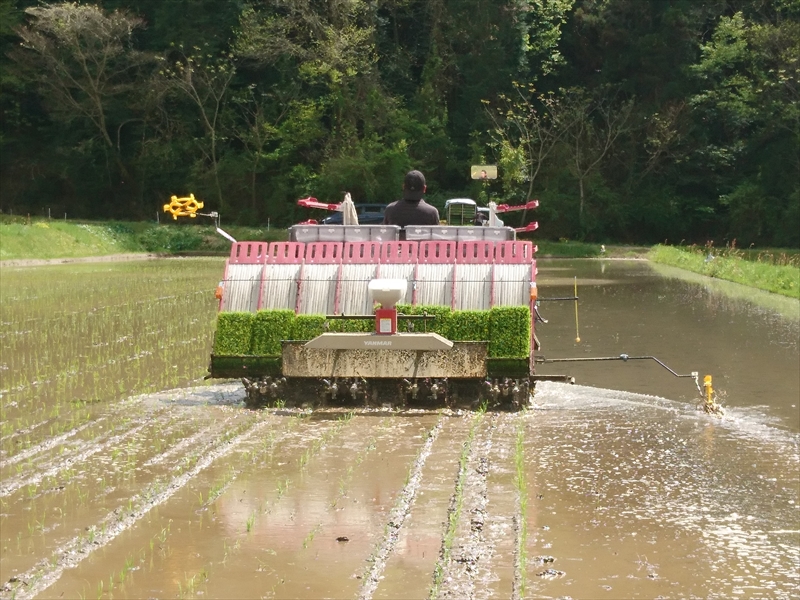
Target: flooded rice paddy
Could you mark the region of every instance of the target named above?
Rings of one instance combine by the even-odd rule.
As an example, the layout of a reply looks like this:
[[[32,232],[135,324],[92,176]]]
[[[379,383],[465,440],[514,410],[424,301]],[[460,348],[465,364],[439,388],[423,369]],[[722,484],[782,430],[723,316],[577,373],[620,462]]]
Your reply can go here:
[[[581,344],[576,344],[573,304],[543,301],[541,311],[550,322],[537,328],[545,357],[655,355],[678,372],[711,373],[728,410],[722,419],[696,411],[697,393],[690,379],[677,379],[651,361],[541,365],[540,373],[572,373],[580,385],[539,383],[534,405],[522,413],[423,411],[246,411],[240,383],[203,382],[216,310],[213,292],[223,267],[218,259],[1,269],[0,390],[2,405],[0,440],[0,598],[96,598],[459,598],[796,597],[800,580],[800,416],[799,303],[704,279],[690,280],[644,263],[611,261],[540,261],[540,296],[567,296],[578,276]]]

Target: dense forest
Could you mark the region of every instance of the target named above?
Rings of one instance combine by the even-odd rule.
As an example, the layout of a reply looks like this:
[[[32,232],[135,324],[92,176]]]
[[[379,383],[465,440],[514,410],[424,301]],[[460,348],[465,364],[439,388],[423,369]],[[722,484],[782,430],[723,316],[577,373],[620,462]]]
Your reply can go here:
[[[450,196],[517,204],[534,197],[542,202],[536,216],[543,237],[626,242],[681,241],[800,246],[800,0],[108,0],[80,3],[43,3],[36,0],[0,0],[0,208],[5,212],[89,218],[152,219],[171,195],[193,193],[228,222],[283,225],[312,216],[294,204],[300,196],[338,203],[348,190],[357,202],[390,202],[398,197],[404,171],[416,167],[427,175],[429,200],[440,205]],[[471,164],[498,164],[498,180],[480,183],[470,179]]]

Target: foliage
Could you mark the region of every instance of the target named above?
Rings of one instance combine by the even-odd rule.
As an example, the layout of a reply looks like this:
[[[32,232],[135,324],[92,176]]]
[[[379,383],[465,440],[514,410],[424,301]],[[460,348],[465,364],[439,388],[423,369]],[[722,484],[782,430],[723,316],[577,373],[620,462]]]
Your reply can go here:
[[[592,244],[581,242],[567,241],[566,240],[557,242],[537,241],[537,245],[538,249],[537,256],[542,257],[551,257],[592,258],[600,255],[600,246],[597,244]]]
[[[171,228],[166,225],[149,228],[141,234],[139,238],[143,249],[149,252],[163,252],[170,253],[177,252],[196,251],[200,249],[202,245],[203,239],[199,231],[193,227],[185,227]]]
[[[0,0],[0,50],[13,60],[0,62],[0,209],[40,215],[45,208],[76,218],[148,219],[174,194],[194,193],[229,223],[287,225],[313,216],[295,206],[296,198],[310,196],[334,202],[349,191],[357,202],[389,202],[397,197],[404,172],[414,166],[427,174],[429,199],[436,203],[456,196],[515,203],[538,196],[543,203],[537,214],[544,237],[647,244],[666,239],[700,241],[712,237],[765,245],[800,246],[800,13],[794,0],[731,1],[657,0],[438,0],[316,3],[261,0],[245,3],[201,0],[165,2],[43,3]],[[473,183],[468,176],[470,164],[495,162],[499,180]],[[154,234],[149,247],[168,246]]]
[[[247,312],[220,312],[217,317],[217,323],[213,351],[216,355],[246,355],[251,353],[251,343],[255,313]]]
[[[262,310],[254,313],[222,312],[218,317],[215,354],[228,355],[248,354],[266,356],[279,356],[281,352],[280,340],[309,340],[325,332],[358,332],[369,333],[374,330],[374,320],[362,320],[326,319],[324,315],[296,314],[289,310]],[[454,341],[489,341],[489,356],[493,358],[524,358],[529,356],[530,320],[530,311],[528,307],[495,307],[487,311],[453,311],[448,307],[398,305],[398,309],[405,314],[433,314],[438,317],[428,325],[427,331],[434,332]],[[420,332],[424,330],[422,326],[416,326],[415,331]]]
[[[374,319],[332,319],[328,321],[328,332],[370,333],[375,330],[375,323]]]
[[[398,304],[396,306],[398,313],[406,315],[429,315],[434,318],[428,319],[419,319],[407,320],[402,324],[403,320],[399,318],[398,331],[430,332],[437,333],[445,337],[449,336],[449,318],[452,310],[447,306]]]
[[[143,20],[121,11],[106,13],[97,6],[64,3],[27,8],[25,12],[31,17],[31,24],[17,28],[17,34],[22,41],[21,48],[12,54],[16,61],[30,72],[31,77],[40,87],[45,104],[52,115],[68,124],[75,120],[87,122],[105,150],[116,164],[123,179],[128,176],[128,170],[120,155],[119,142],[119,130],[132,115],[137,85],[131,75],[150,60],[148,56],[132,48],[131,41],[134,30],[143,26]]]
[[[320,335],[325,332],[325,326],[326,320],[324,315],[302,314],[297,314],[292,322],[289,335],[291,340],[310,340]]]
[[[458,310],[454,310],[449,316],[447,320],[447,330],[449,339],[461,341],[485,341],[489,340],[489,319],[490,311]]]

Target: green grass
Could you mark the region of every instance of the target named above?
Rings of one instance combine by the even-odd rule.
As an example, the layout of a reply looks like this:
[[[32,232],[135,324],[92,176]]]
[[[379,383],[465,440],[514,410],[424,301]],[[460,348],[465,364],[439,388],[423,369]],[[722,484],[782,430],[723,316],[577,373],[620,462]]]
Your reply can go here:
[[[118,232],[114,227],[108,224],[81,224],[59,221],[38,220],[29,224],[10,222],[0,222],[0,259],[37,258],[67,258],[89,256],[99,256],[120,253],[143,251],[132,235]]]
[[[669,246],[657,245],[648,254],[648,258],[655,262],[677,267],[703,275],[731,281],[777,294],[800,299],[800,254],[794,252],[772,251],[742,251],[732,247],[717,249],[710,246],[702,247],[695,246],[678,248]]]
[[[571,241],[562,241],[534,240],[534,244],[538,246],[537,257],[582,258],[591,258],[599,256],[601,252],[600,244],[595,244]]]
[[[650,247],[638,246],[592,243],[564,240],[554,241],[534,239],[534,244],[538,246],[537,258],[641,258],[645,256]]]
[[[177,222],[168,221],[160,224],[149,222],[85,222],[4,216],[0,217],[0,260],[74,258],[141,252],[174,254],[193,253],[227,253],[230,249],[230,242],[215,232],[209,221]],[[288,239],[286,230],[269,230],[251,227],[229,226],[223,224],[223,228],[236,239],[252,241],[274,241]]]

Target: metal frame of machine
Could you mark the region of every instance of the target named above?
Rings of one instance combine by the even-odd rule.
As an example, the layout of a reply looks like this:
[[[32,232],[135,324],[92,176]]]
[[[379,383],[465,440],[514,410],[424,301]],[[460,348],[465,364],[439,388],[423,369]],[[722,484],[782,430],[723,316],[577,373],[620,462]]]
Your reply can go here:
[[[290,228],[290,242],[234,242],[218,292],[220,312],[288,309],[299,315],[324,315],[329,318],[370,319],[376,323],[372,333],[324,333],[311,340],[283,340],[280,360],[265,361],[251,356],[211,358],[210,377],[241,377],[248,392],[248,403],[254,405],[277,400],[295,404],[340,402],[362,404],[456,404],[487,399],[497,404],[520,408],[529,402],[534,371],[536,280],[535,244],[515,239],[517,231],[533,231],[535,222],[517,230],[507,227],[440,226],[406,227],[407,240],[400,240],[398,226],[325,226],[307,222]],[[405,315],[397,311],[394,304],[403,300],[412,306],[446,307],[456,311],[490,311],[493,307],[526,306],[530,313],[530,350],[529,356],[495,360],[488,356],[489,340],[452,341],[433,333],[404,331],[396,323],[421,318],[424,331],[427,315]],[[491,213],[537,207],[538,200],[516,207],[490,205]],[[310,197],[297,202],[302,206],[335,210],[338,205],[323,204]],[[388,281],[396,288],[391,298],[379,289]]]

